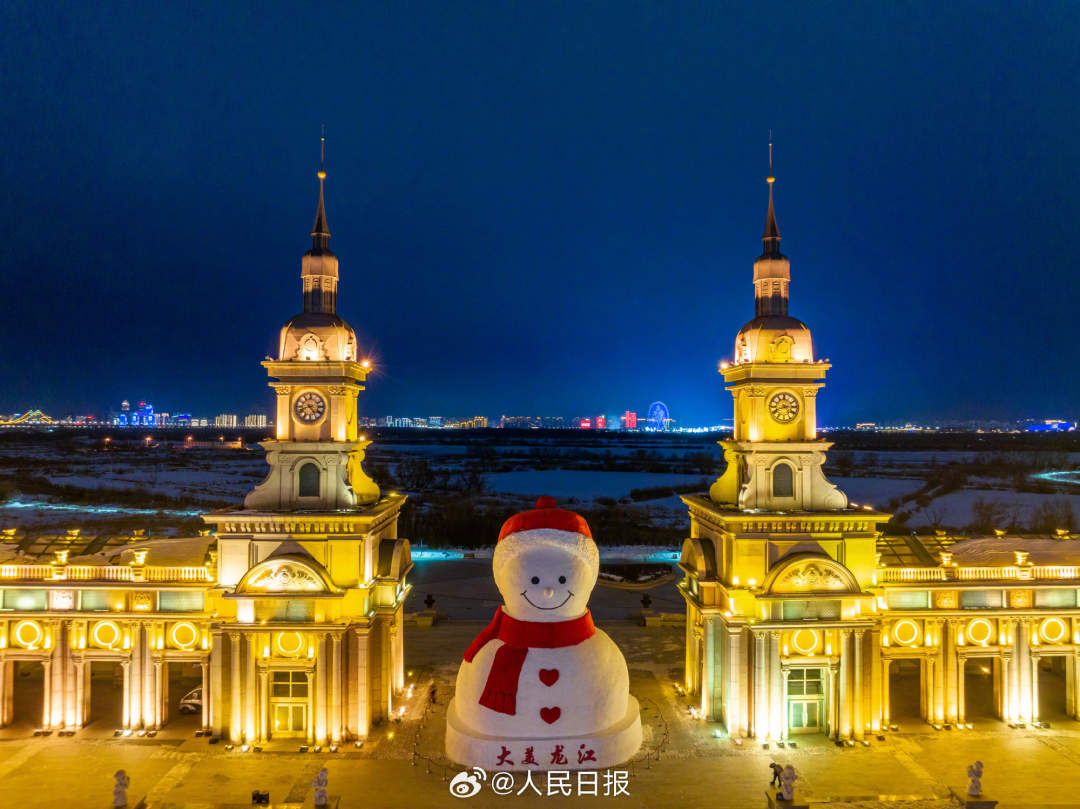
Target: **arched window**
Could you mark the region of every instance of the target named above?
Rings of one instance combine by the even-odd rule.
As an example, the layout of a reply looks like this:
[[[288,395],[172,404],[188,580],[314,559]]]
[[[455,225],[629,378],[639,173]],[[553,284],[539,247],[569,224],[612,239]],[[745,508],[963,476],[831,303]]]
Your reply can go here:
[[[308,462],[301,466],[299,472],[299,489],[298,493],[300,497],[317,497],[320,493],[320,470],[316,463]]]
[[[772,491],[773,497],[778,497],[789,498],[794,497],[794,480],[793,469],[788,463],[779,463],[773,468],[772,475]]]

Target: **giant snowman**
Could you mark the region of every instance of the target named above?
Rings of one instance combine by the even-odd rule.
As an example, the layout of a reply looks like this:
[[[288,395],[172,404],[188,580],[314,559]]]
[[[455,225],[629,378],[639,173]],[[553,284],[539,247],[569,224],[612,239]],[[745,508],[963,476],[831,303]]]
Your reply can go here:
[[[535,509],[517,514],[503,524],[493,556],[494,579],[504,601],[492,620],[467,649],[457,677],[456,692],[447,710],[446,753],[456,763],[493,769],[600,769],[626,761],[640,748],[642,737],[638,701],[629,694],[627,664],[609,635],[594,627],[587,604],[598,577],[599,553],[586,521],[576,513],[556,507],[552,497],[540,497]]]

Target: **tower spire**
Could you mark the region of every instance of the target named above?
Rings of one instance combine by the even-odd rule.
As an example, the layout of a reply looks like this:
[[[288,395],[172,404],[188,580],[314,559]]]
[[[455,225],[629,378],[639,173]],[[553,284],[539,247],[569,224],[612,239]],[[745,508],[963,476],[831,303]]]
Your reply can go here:
[[[326,177],[325,166],[325,125],[323,125],[320,143],[320,168],[317,174],[319,181],[319,197],[317,213],[312,233],[313,243],[313,251],[325,251],[329,249],[329,242],[330,234],[326,218],[324,199],[324,182]]]
[[[770,129],[769,138],[769,169],[766,179],[769,190],[767,217],[763,237],[763,252],[754,263],[755,310],[756,318],[775,315],[786,316],[788,311],[788,289],[790,281],[790,270],[787,258],[780,251],[780,236],[774,209],[773,186],[775,179],[773,172],[773,148],[772,133]]]
[[[774,209],[773,192],[773,186],[775,179],[773,172],[773,150],[772,133],[770,129],[768,146],[769,162],[769,170],[766,179],[769,191],[767,218],[763,235],[763,242],[764,246],[763,255],[770,258],[777,258],[781,256],[779,247],[780,237]]]
[[[319,196],[317,212],[312,232],[313,246],[302,258],[302,284],[304,313],[314,313],[335,314],[338,282],[338,260],[329,247],[330,233],[326,219],[324,198],[325,164],[325,125],[320,140],[320,167],[317,175],[319,182]]]

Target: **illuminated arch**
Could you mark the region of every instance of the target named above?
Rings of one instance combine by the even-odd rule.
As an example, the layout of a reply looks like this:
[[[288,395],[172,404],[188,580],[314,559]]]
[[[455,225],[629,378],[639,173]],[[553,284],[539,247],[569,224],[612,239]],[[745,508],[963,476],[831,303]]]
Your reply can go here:
[[[844,565],[823,554],[811,552],[800,552],[787,555],[778,561],[769,572],[763,584],[765,594],[784,595],[804,595],[808,594],[837,595],[862,595],[862,590],[854,576]]]
[[[699,581],[716,579],[716,560],[713,542],[706,538],[687,538],[682,544],[679,567],[688,572],[693,571]]]
[[[328,572],[321,565],[310,558],[295,554],[286,554],[268,558],[249,569],[237,584],[234,594],[257,595],[272,595],[282,593],[289,593],[313,595],[328,594],[337,594],[341,592],[333,582]]]

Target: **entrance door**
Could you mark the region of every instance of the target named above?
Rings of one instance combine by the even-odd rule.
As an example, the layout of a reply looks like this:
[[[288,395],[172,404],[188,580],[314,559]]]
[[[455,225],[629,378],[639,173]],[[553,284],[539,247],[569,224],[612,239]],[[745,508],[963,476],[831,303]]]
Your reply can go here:
[[[272,723],[271,737],[281,738],[286,737],[303,737],[307,735],[308,679],[306,672],[288,670],[270,672],[270,715]]]
[[[790,734],[823,732],[825,723],[824,714],[824,687],[822,670],[817,668],[789,669],[787,681],[788,705],[788,728]]]

